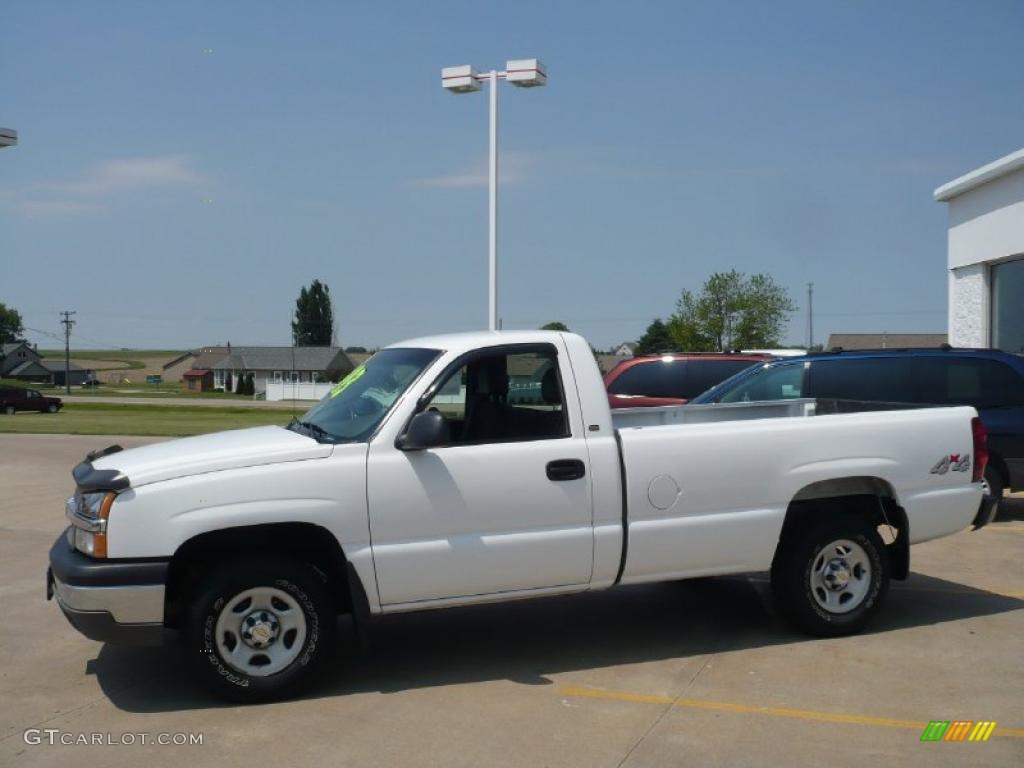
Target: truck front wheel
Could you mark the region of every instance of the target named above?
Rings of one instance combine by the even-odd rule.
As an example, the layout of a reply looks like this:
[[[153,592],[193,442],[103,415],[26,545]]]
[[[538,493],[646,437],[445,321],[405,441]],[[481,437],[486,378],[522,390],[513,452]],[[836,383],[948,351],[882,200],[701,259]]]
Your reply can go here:
[[[307,564],[288,560],[242,560],[227,564],[206,578],[192,604],[185,635],[186,649],[202,682],[223,698],[241,702],[259,702],[291,696],[312,680],[330,647],[336,622],[333,605],[320,574]]]
[[[778,607],[797,627],[813,635],[829,637],[851,634],[861,631],[880,608],[888,589],[889,565],[883,543],[877,531],[865,521],[854,516],[843,516],[812,523],[787,534],[780,543],[772,568],[772,585]]]

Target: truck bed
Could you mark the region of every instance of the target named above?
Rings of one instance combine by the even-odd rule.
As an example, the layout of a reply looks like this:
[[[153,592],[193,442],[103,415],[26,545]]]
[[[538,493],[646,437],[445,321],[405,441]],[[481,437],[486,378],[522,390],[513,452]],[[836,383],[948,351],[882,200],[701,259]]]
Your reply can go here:
[[[873,411],[919,409],[929,407],[918,404],[871,402],[847,400],[803,398],[796,398],[791,400],[718,404],[703,404],[615,409],[611,410],[613,426],[617,429],[670,425],[724,422],[757,419],[804,417]]]

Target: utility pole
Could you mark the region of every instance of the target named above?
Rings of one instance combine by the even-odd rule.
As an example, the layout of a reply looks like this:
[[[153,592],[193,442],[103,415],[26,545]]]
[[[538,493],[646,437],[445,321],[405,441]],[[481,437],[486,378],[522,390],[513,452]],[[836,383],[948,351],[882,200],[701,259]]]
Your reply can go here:
[[[64,316],[61,322],[65,328],[64,332],[65,338],[65,383],[66,393],[70,394],[70,342],[71,329],[76,321],[71,320],[71,316],[77,313],[75,311],[64,311],[60,313]]]
[[[813,317],[813,282],[807,283],[808,293],[808,324],[807,328],[808,338],[808,351],[810,351],[814,344]]]

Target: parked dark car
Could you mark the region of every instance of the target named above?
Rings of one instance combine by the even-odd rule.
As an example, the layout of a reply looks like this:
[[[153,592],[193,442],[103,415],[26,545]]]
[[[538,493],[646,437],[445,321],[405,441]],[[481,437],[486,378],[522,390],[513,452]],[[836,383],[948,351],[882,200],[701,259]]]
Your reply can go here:
[[[773,359],[772,355],[733,353],[673,353],[671,354],[638,356],[621,362],[605,375],[604,380],[611,408],[649,407],[681,405],[718,383],[757,363]]]
[[[1024,490],[1024,357],[990,349],[929,348],[924,349],[838,351],[770,362],[741,373],[693,399],[691,403],[721,403],[806,398],[929,405],[969,405],[976,408],[988,433],[990,458],[985,477],[988,493],[995,498],[1001,498],[1004,489]]]
[[[63,404],[61,398],[45,396],[36,390],[16,387],[0,387],[0,412],[11,415],[18,411],[34,411],[55,413],[62,408]]]

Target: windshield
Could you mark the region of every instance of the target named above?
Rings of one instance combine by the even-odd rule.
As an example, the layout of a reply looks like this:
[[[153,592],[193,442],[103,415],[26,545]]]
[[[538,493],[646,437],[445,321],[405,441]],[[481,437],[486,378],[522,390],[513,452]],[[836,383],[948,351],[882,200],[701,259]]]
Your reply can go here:
[[[375,430],[398,399],[410,385],[439,354],[440,350],[411,348],[389,348],[379,352],[332,387],[329,393],[304,415],[290,424],[289,429],[307,434],[321,441],[334,442],[357,442],[367,439]]]
[[[764,364],[760,365],[754,364],[753,366],[738,372],[689,401],[690,404],[706,404],[719,402],[724,395],[732,390],[741,382],[758,374],[772,364]]]

